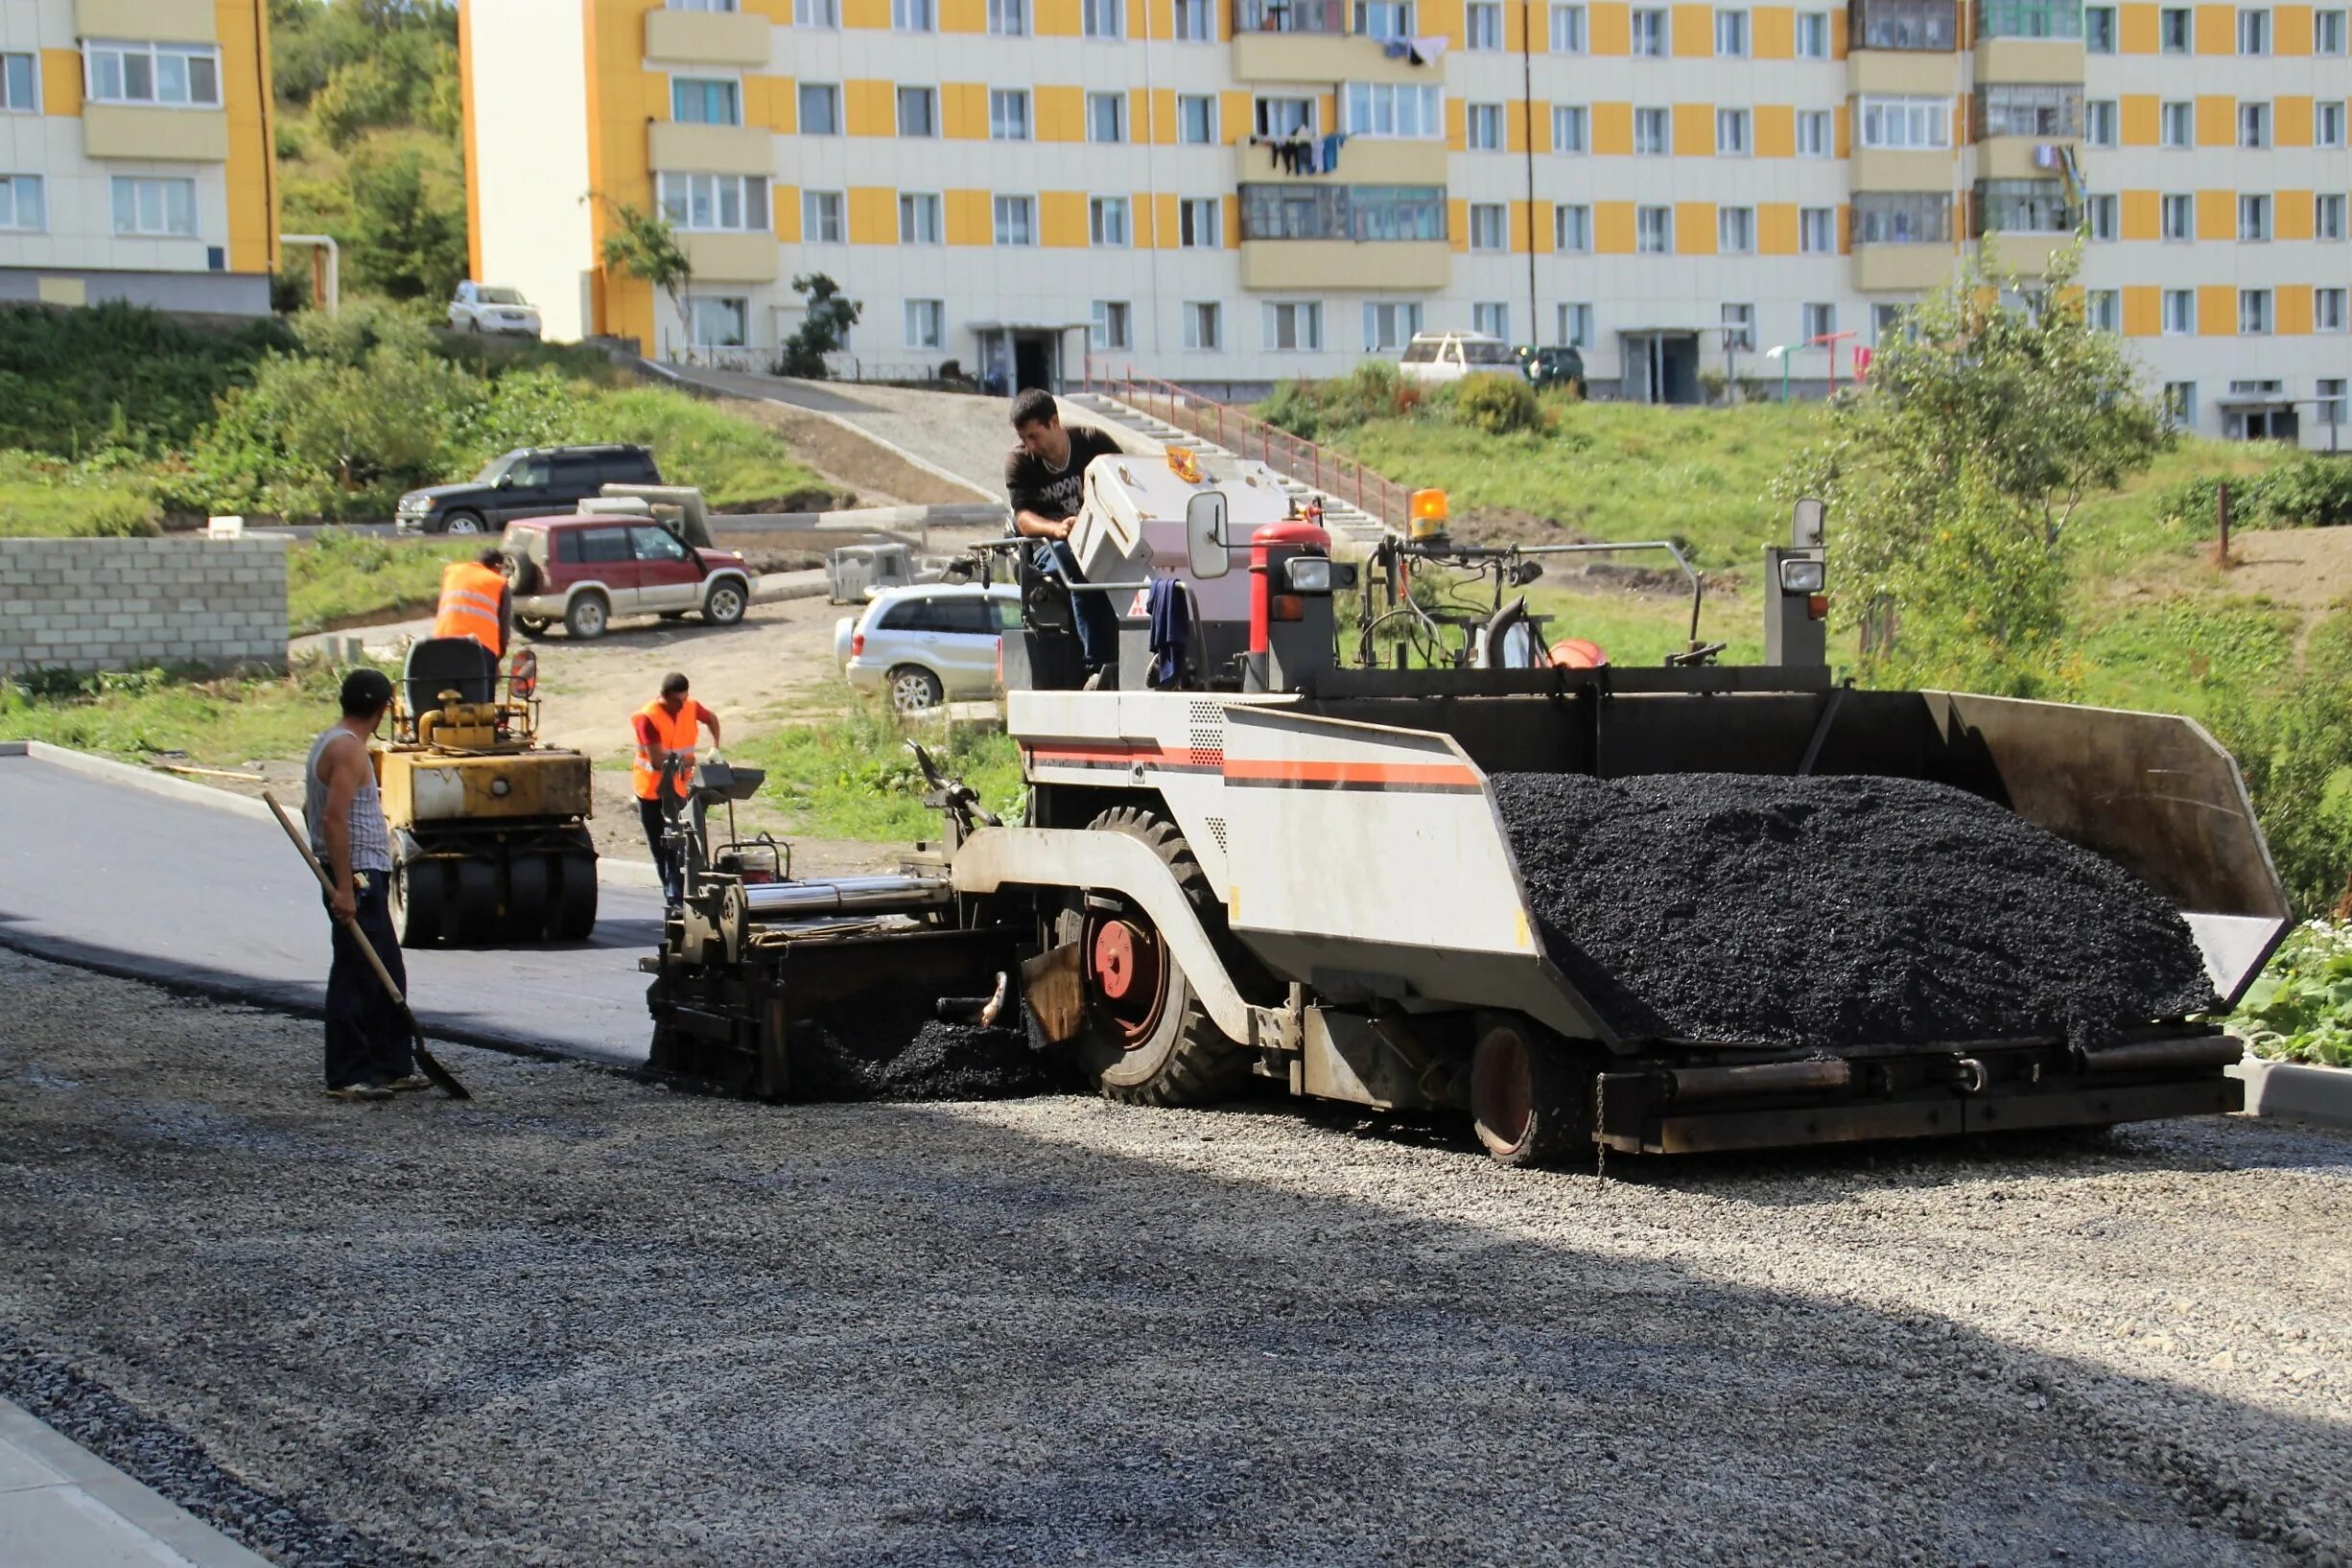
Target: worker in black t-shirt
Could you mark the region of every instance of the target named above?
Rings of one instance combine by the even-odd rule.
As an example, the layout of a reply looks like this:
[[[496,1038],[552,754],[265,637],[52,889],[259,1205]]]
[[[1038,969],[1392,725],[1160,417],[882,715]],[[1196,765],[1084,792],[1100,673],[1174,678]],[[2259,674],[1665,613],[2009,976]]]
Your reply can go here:
[[[1082,503],[1085,469],[1095,457],[1118,455],[1121,450],[1110,436],[1092,427],[1064,428],[1053,396],[1033,387],[1013,400],[1012,421],[1021,444],[1006,456],[1005,479],[1013,533],[1033,541],[1032,559],[1039,572],[1077,584],[1086,580],[1068,541]],[[1075,593],[1071,596],[1082,662],[1090,675],[1113,662],[1117,653],[1117,619],[1103,593]]]

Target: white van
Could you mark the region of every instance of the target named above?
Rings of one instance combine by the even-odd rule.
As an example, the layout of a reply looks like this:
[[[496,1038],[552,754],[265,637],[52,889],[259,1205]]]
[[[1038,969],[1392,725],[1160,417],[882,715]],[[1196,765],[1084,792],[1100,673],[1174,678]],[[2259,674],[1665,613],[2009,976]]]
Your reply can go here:
[[[1399,372],[1405,380],[1427,383],[1450,382],[1477,373],[1523,374],[1517,359],[1511,347],[1500,339],[1474,332],[1429,331],[1416,334],[1403,351]]]

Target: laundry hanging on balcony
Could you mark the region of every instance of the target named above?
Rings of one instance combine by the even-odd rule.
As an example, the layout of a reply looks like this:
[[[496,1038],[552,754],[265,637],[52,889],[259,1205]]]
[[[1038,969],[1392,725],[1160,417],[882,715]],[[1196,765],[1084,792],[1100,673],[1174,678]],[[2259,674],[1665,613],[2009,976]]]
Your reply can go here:
[[[1385,58],[1393,59],[1401,59],[1414,65],[1435,64],[1443,56],[1447,46],[1447,39],[1443,35],[1410,38],[1391,38],[1382,45]]]

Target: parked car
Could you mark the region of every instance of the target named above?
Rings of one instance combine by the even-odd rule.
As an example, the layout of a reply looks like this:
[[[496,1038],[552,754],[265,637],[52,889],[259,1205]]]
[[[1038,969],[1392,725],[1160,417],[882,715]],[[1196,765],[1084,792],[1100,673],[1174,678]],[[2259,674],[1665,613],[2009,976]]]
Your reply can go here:
[[[579,502],[596,497],[607,482],[656,484],[663,482],[649,450],[625,444],[518,449],[492,460],[473,480],[431,486],[404,494],[397,504],[395,527],[401,532],[466,534],[484,532],[518,518],[560,515],[573,511]]]
[[[1477,373],[1513,373],[1519,364],[1513,348],[1498,338],[1479,333],[1431,331],[1415,334],[1403,352],[1399,371],[1404,380],[1427,383],[1450,382]]]
[[[836,621],[835,647],[837,664],[854,690],[869,695],[886,695],[895,710],[905,713],[933,708],[951,700],[985,700],[999,689],[1000,639],[1021,627],[1020,594],[1015,586],[932,583],[878,591],[862,614]]]
[[[1582,393],[1587,382],[1581,351],[1571,346],[1537,346],[1520,348],[1517,352],[1523,370],[1531,384],[1538,388],[1558,385],[1570,385]]]
[[[645,517],[595,514],[534,518],[508,525],[501,541],[517,626],[535,637],[559,621],[574,640],[600,638],[616,617],[654,614],[672,620],[697,611],[712,625],[734,625],[744,617],[756,580],[741,554],[693,546],[660,523]]]
[[[529,304],[520,291],[509,287],[487,285],[469,280],[459,283],[447,314],[452,330],[518,334],[537,339],[543,330],[539,312]]]

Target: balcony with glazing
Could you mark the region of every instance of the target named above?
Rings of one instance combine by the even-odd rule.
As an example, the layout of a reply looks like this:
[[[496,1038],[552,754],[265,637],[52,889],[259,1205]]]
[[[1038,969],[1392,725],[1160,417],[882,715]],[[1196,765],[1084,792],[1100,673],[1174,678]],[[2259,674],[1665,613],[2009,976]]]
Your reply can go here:
[[[2085,100],[2082,84],[1994,83],[1980,84],[1973,97],[1978,177],[1992,180],[2062,180],[2068,158],[2081,140]]]
[[[2082,209],[2059,178],[1980,178],[1971,191],[1971,233],[1979,239],[1993,272],[2038,278],[2046,273],[2052,256],[2071,242],[2082,219]]]
[[[1322,289],[1385,291],[1430,291],[1447,286],[1451,262],[1446,191],[1440,186],[1320,185],[1244,183],[1239,188],[1241,282],[1249,290]]]
[[[646,12],[645,54],[647,60],[661,65],[704,64],[764,70],[769,59],[771,24],[764,15],[748,12],[657,7]]]
[[[1859,293],[1925,293],[1948,281],[1954,270],[1953,198],[1945,191],[1859,192],[1852,199],[1853,284]]]
[[[1419,23],[1416,6],[1408,0],[1234,0],[1234,76],[1238,82],[1442,82],[1442,65],[1418,63],[1412,55],[1395,48],[1407,43]]]
[[[1903,95],[1954,94],[1958,89],[1960,12],[1954,0],[1848,0],[1849,48],[1847,69],[1849,90],[1856,94]]]
[[[1976,12],[1975,69],[1979,82],[2026,84],[2080,84],[2083,78],[2082,8],[2080,0],[1980,0]]]

